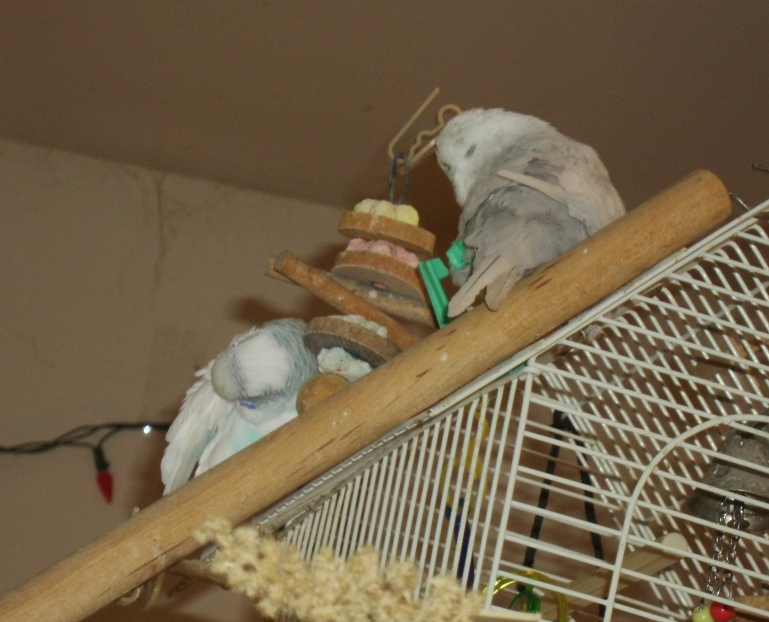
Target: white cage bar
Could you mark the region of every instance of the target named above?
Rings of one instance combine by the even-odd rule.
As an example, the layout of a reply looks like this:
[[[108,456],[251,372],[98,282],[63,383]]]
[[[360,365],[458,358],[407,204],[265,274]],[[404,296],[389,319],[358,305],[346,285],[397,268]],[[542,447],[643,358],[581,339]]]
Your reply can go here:
[[[769,512],[767,500],[721,490],[701,482],[714,458],[748,469],[757,476],[769,477],[769,468],[717,453],[727,434],[735,429],[768,439],[755,425],[769,420],[769,305],[769,200],[720,229],[703,241],[672,256],[546,338],[535,343],[258,516],[259,524],[297,545],[308,559],[325,545],[346,558],[362,545],[376,547],[383,559],[413,559],[420,567],[423,592],[428,578],[440,573],[455,574],[468,588],[486,591],[486,607],[507,607],[523,582],[540,589],[544,619],[569,619],[556,607],[555,592],[565,595],[573,620],[688,620],[704,593],[717,531],[741,535],[735,562],[715,564],[734,573],[733,597],[715,599],[768,618],[769,613],[734,601],[740,596],[765,594],[769,588],[769,542],[764,532],[730,530],[687,513],[685,501],[696,489],[748,503],[758,511]],[[659,540],[669,534],[681,534],[689,551],[665,543]],[[656,558],[662,566],[640,564]]]

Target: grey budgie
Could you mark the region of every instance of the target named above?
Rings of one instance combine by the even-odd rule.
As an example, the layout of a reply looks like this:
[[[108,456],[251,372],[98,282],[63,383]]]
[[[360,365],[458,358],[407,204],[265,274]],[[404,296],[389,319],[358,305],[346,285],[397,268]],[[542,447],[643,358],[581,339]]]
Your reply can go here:
[[[625,208],[603,164],[594,150],[561,134],[546,122],[534,117],[498,109],[471,109],[452,118],[437,138],[436,151],[439,163],[453,184],[457,200],[462,207],[458,238],[467,245],[466,258],[473,263],[463,270],[453,271],[453,280],[460,288],[450,301],[449,316],[454,317],[465,311],[485,287],[485,300],[490,309],[496,310],[515,283],[527,274],[556,257],[625,213]]]
[[[302,338],[306,325],[304,321],[296,319],[282,319],[266,323],[234,338],[229,348],[197,373],[199,379],[188,391],[179,414],[168,431],[166,438],[168,442],[161,464],[161,475],[166,494],[183,485],[191,476],[196,464],[195,475],[199,475],[297,416],[296,403],[297,394],[304,383],[317,373],[317,358],[304,344]]]

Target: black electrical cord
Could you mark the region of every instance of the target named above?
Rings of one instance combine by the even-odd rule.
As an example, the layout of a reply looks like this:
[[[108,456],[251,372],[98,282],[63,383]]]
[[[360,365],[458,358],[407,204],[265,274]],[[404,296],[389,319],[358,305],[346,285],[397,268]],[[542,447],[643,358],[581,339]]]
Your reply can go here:
[[[43,441],[33,441],[10,446],[0,445],[0,453],[17,454],[34,454],[41,453],[65,446],[71,446],[84,447],[92,449],[100,448],[107,439],[116,434],[125,430],[150,428],[148,431],[167,431],[171,424],[166,423],[144,422],[128,423],[124,422],[109,423],[90,425],[81,425],[51,440]],[[88,442],[90,437],[104,430],[108,431],[96,442]]]
[[[101,424],[79,426],[51,440],[30,442],[9,446],[0,446],[0,454],[27,455],[42,453],[66,446],[86,448],[91,449],[96,470],[96,482],[106,502],[111,503],[113,495],[113,480],[103,448],[103,444],[111,437],[120,432],[127,430],[141,429],[146,433],[153,431],[166,431],[171,425],[166,423],[144,422],[129,423],[125,422],[117,422]],[[90,439],[100,432],[104,432],[98,440]]]

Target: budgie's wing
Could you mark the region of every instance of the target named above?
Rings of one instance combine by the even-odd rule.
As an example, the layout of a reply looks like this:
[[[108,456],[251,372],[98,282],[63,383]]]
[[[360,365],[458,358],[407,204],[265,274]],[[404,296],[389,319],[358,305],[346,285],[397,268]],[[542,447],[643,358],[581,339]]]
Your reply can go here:
[[[562,136],[557,136],[550,140],[542,141],[531,152],[532,157],[528,160],[522,170],[523,173],[555,185],[562,190],[569,208],[569,214],[584,223],[591,235],[625,213],[624,205],[617,192],[611,183],[608,173],[596,152],[590,147]]]
[[[235,409],[227,416],[217,428],[214,436],[206,446],[198,462],[198,467],[195,472],[196,477],[248,446],[260,440],[271,432],[297,416],[295,402],[290,402],[280,413],[258,423],[254,423],[239,415]]]
[[[465,239],[466,245],[477,248],[471,275],[451,300],[449,306],[449,316],[453,317],[461,313],[474,302],[478,294],[486,287],[486,302],[490,309],[496,310],[515,283],[526,273],[546,263],[587,237],[587,231],[585,225],[570,215],[567,206],[528,187],[516,185],[510,185],[493,193],[479,209],[475,217],[468,225],[470,233]]]
[[[233,411],[233,404],[225,400],[214,392],[211,382],[212,361],[205,367],[196,373],[199,378],[187,393],[179,414],[168,431],[166,438],[168,443],[161,464],[161,477],[165,486],[164,494],[168,494],[188,481],[195,466],[218,426]]]
[[[585,167],[589,170],[592,180],[585,176],[582,172],[569,169],[564,171],[561,177],[561,184],[567,192],[570,213],[576,218],[584,222],[591,235],[597,231],[625,214],[625,206],[615,188],[611,183],[605,170],[602,176],[595,165]],[[603,165],[597,160],[598,165],[603,169]]]

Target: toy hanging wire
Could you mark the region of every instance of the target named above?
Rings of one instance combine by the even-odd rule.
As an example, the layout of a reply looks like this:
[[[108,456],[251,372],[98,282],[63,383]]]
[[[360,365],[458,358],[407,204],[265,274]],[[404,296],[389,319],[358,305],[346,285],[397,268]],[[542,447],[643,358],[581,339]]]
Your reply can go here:
[[[735,203],[745,212],[750,211],[750,207],[746,204],[744,200],[734,193],[729,193],[731,200]]]
[[[437,125],[431,129],[420,131],[412,143],[407,153],[405,161],[412,169],[434,149],[435,143],[434,136],[442,130],[447,121],[446,114],[451,113],[455,115],[461,113],[462,109],[452,103],[441,107],[437,114]],[[396,157],[395,146],[423,113],[430,104],[438,95],[440,89],[436,88],[421,105],[391,141],[388,146],[388,155],[392,161]]]
[[[391,167],[389,182],[389,202],[400,204],[404,202],[408,189],[410,169],[407,155],[404,153],[399,153],[394,156]],[[397,201],[394,201],[394,196],[396,181],[398,175],[399,165],[399,161],[402,162],[404,172],[403,183],[400,196]]]

